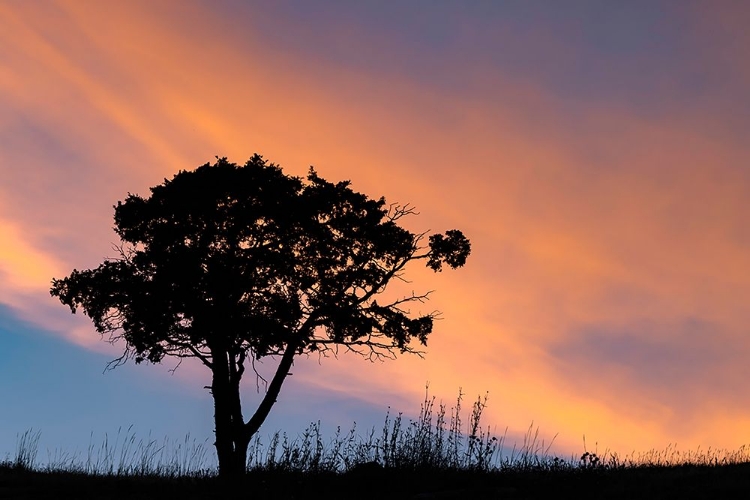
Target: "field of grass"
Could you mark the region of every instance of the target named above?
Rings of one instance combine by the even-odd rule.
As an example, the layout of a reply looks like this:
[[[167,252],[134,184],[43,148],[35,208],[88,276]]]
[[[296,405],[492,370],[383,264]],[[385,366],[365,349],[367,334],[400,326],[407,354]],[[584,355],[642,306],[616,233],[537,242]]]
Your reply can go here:
[[[0,461],[0,498],[101,498],[105,499],[224,498],[242,490],[241,498],[402,498],[427,499],[468,498],[698,498],[748,497],[750,493],[750,449],[679,452],[672,448],[621,458],[614,454],[583,453],[580,457],[558,458],[549,454],[550,446],[538,441],[538,433],[531,427],[520,446],[506,447],[504,436],[496,437],[480,425],[486,397],[474,401],[465,427],[461,418],[461,394],[451,410],[426,397],[417,420],[405,422],[400,415],[387,414],[382,428],[359,436],[355,427],[344,433],[339,430],[328,441],[321,435],[319,422],[312,424],[302,435],[292,438],[277,432],[267,444],[256,438],[250,445],[247,476],[238,484],[221,482],[212,461],[213,449],[210,443],[191,440],[189,436],[179,442],[136,439],[131,429],[119,432],[111,441],[107,436],[99,446],[90,445],[83,456],[54,451],[43,464],[37,460],[40,433],[29,430],[18,436],[15,454]]]

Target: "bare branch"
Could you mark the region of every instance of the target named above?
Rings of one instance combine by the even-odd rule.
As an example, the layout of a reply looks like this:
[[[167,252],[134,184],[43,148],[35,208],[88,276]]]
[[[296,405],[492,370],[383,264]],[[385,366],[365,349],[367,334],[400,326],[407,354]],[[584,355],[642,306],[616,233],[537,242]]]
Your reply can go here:
[[[112,370],[117,367],[123,365],[129,359],[133,357],[130,352],[127,348],[123,354],[123,355],[110,361],[107,363],[103,372],[104,373],[107,371]]]
[[[179,367],[182,363],[184,358],[181,356],[179,356],[178,362],[172,369],[168,370],[173,376],[175,372]]]
[[[256,363],[256,357],[251,355],[251,366],[256,376],[256,392],[259,393],[260,391],[260,381],[264,382],[264,392],[267,392],[268,388],[268,382],[259,372],[256,368],[255,361]]]

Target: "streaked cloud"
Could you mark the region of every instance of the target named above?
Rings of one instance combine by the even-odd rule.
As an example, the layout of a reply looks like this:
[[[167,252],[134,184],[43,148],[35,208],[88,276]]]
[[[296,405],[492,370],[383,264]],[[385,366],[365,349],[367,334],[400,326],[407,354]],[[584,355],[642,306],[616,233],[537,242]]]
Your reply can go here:
[[[179,170],[194,168],[220,154],[241,163],[256,151],[299,176],[312,164],[329,180],[348,178],[361,192],[415,205],[422,214],[407,223],[420,230],[462,228],[472,241],[473,253],[464,270],[436,275],[415,267],[410,274],[415,289],[436,291],[426,308],[444,311],[424,358],[370,365],[348,356],[314,365],[317,360],[299,361],[306,378],[292,383],[385,405],[394,399],[420,401],[427,379],[434,391],[450,401],[459,385],[471,396],[489,389],[492,424],[524,430],[533,419],[565,449],[578,450],[582,433],[614,449],[653,448],[678,440],[688,446],[738,446],[750,409],[742,389],[750,281],[750,155],[746,144],[748,64],[741,58],[750,43],[740,21],[748,16],[743,3],[712,9],[696,4],[648,9],[636,2],[612,10],[582,3],[570,8],[443,4],[428,12],[405,6],[388,9],[368,4],[311,11],[294,4],[172,3],[6,2],[0,7],[0,300],[26,317],[92,350],[99,341],[83,318],[73,318],[48,296],[49,280],[77,268],[93,267],[112,252],[112,205],[132,191],[141,193]]]

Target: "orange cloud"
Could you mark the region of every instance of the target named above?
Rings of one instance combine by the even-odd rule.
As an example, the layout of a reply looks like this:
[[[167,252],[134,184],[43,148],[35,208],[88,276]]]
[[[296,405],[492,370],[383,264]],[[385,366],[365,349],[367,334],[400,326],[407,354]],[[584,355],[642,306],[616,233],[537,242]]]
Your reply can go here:
[[[413,205],[423,214],[406,222],[413,230],[462,228],[473,243],[473,253],[465,269],[435,275],[416,266],[410,273],[415,290],[437,290],[427,308],[444,311],[445,319],[437,323],[425,359],[405,359],[374,366],[348,356],[306,370],[314,380],[291,381],[389,403],[393,395],[419,402],[425,381],[448,403],[461,385],[469,397],[490,390],[490,423],[524,431],[532,419],[565,450],[579,450],[583,433],[620,452],[663,446],[673,441],[737,446],[748,417],[746,408],[730,401],[744,377],[743,364],[721,350],[699,364],[701,382],[685,373],[678,358],[666,359],[683,376],[664,382],[638,376],[670,346],[689,357],[708,350],[704,337],[686,335],[684,326],[694,319],[711,326],[730,350],[745,352],[750,263],[748,223],[750,188],[747,145],[729,136],[712,135],[709,129],[726,117],[701,109],[664,109],[651,113],[615,102],[570,104],[539,83],[490,68],[460,67],[475,91],[469,94],[413,81],[394,71],[375,74],[269,47],[251,33],[222,33],[220,16],[191,3],[174,19],[168,7],[136,3],[47,3],[44,16],[24,4],[0,5],[0,42],[14,48],[0,77],[1,103],[24,119],[0,121],[4,131],[30,124],[70,150],[73,159],[55,163],[55,149],[33,151],[33,143],[2,152],[0,170],[10,181],[0,187],[1,196],[24,203],[24,211],[1,207],[0,268],[9,274],[0,301],[21,292],[45,295],[50,277],[99,263],[112,240],[110,207],[130,191],[143,193],[166,176],[224,155],[239,163],[257,151],[294,174],[303,176],[311,163],[329,180],[351,179],[356,190]],[[35,188],[48,197],[43,203],[29,203]],[[49,319],[68,313],[47,303]],[[717,411],[686,405],[685,401],[716,405]],[[619,359],[618,342],[628,346],[630,357]],[[692,392],[697,396],[686,401],[669,394]],[[85,329],[70,336],[85,345]],[[11,171],[23,159],[25,172]],[[56,181],[36,188],[48,176]]]
[[[59,272],[62,267],[61,263],[57,261],[51,256],[40,251],[25,238],[21,230],[10,221],[0,221],[0,271],[3,276],[2,280],[3,288],[27,293],[32,291],[47,290],[49,285],[49,276]],[[9,302],[6,297],[4,302]]]

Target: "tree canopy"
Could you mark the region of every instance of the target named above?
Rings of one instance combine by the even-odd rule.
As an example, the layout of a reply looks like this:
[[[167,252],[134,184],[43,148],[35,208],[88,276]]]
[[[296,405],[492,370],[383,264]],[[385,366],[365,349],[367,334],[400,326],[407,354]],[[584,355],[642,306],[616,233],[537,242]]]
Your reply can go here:
[[[130,360],[158,363],[166,356],[197,358],[212,371],[220,471],[240,468],[250,438],[266,417],[296,354],[344,347],[368,357],[393,357],[396,352],[417,352],[412,341],[425,345],[433,327],[434,312],[414,317],[407,308],[409,302],[424,300],[427,296],[414,294],[389,302],[377,302],[390,280],[401,276],[408,262],[421,259],[434,271],[462,266],[470,252],[470,243],[458,229],[432,235],[411,233],[398,224],[402,218],[416,213],[408,206],[387,204],[384,198],[372,199],[351,189],[349,181],[330,183],[319,176],[312,167],[305,179],[284,174],[281,168],[256,154],[243,166],[219,158],[192,171],[183,171],[152,188],[149,198],[131,194],[115,206],[115,231],[121,239],[118,258],[107,259],[95,269],[75,270],[66,278],[53,280],[51,292],[74,312],[79,308],[91,318],[97,331],[113,341],[125,340],[124,352],[114,365]],[[239,386],[247,357],[281,356],[280,363],[265,396],[252,418],[245,423],[239,402]],[[231,436],[222,444],[222,435]]]

